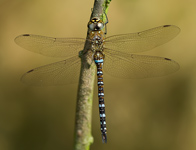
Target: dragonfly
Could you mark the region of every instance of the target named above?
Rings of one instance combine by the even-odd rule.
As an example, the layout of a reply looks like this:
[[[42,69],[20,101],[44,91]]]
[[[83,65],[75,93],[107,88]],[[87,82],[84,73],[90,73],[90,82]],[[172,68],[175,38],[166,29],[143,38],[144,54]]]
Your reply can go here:
[[[106,37],[106,32],[103,31],[106,25],[100,17],[93,17],[88,23],[88,39],[91,44],[90,52],[91,50],[93,52],[92,56],[97,67],[98,91],[100,121],[103,144],[107,142],[107,134],[104,95],[103,69],[110,75],[124,79],[135,78],[146,78],[163,76],[174,72],[179,69],[179,64],[173,60],[162,57],[133,54],[140,52],[148,51],[169,41],[179,34],[180,28],[174,25],[164,25],[150,29],[141,32],[122,34]],[[57,85],[68,84],[77,82],[79,78],[81,61],[78,55],[80,51],[84,48],[85,38],[56,38],[30,34],[24,34],[16,37],[15,42],[21,47],[33,52],[52,57],[64,57],[65,60],[57,62],[36,68],[29,71],[22,76],[21,81],[29,85]]]

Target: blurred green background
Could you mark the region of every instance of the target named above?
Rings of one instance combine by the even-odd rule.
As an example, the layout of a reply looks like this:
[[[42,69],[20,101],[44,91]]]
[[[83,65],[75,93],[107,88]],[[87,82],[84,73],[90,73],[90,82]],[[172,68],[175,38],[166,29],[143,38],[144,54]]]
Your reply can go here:
[[[179,71],[169,76],[151,79],[139,80],[129,80],[117,79],[104,73],[106,110],[108,133],[108,144],[102,144],[100,130],[98,108],[97,88],[95,83],[92,123],[92,133],[94,137],[94,142],[90,148],[94,150],[106,149],[119,150],[192,150],[196,149],[196,58],[196,1],[191,0],[112,0],[108,13],[109,22],[108,27],[108,36],[116,34],[136,32],[166,24],[173,24],[181,27],[181,32],[175,39],[164,45],[142,54],[166,57],[170,58],[178,62],[181,67]],[[77,89],[77,84],[61,86],[43,87],[30,87],[20,83],[20,77],[27,71],[33,68],[54,62],[62,59],[51,58],[30,52],[20,47],[14,43],[14,38],[20,34],[29,33],[54,37],[86,37],[87,27],[94,1],[92,0],[59,0],[55,1],[41,0],[0,0],[0,150],[67,150],[73,148],[74,121]]]

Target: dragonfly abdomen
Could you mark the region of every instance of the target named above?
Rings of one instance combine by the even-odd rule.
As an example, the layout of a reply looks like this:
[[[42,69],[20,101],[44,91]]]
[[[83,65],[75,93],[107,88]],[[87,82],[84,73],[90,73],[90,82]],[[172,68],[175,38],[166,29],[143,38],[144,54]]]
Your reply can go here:
[[[104,89],[103,76],[103,72],[102,68],[103,64],[103,54],[99,52],[96,52],[94,56],[94,60],[97,67],[97,71],[98,85],[98,89],[99,105],[99,109],[100,119],[100,123],[102,135],[102,139],[103,143],[106,143],[107,142],[107,138],[106,133],[107,133],[106,122],[105,107],[104,100]]]

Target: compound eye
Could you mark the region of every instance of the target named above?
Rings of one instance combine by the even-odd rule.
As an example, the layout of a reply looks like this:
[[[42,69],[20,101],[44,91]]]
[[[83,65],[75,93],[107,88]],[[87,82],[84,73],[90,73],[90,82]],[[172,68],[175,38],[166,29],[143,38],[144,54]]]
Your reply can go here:
[[[97,27],[96,25],[97,30],[99,30],[103,29],[104,25],[103,23],[97,23]]]
[[[95,30],[96,25],[93,23],[92,23],[88,25],[88,28],[91,30]]]
[[[97,31],[98,29],[98,31],[103,29],[104,25],[105,24],[98,22],[94,22],[96,23],[90,23],[88,26],[89,29],[93,31]]]

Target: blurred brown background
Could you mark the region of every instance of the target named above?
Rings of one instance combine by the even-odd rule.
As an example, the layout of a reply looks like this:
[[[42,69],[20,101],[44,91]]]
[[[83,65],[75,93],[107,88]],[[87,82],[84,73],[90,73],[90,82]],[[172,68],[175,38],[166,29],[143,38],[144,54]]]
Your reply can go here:
[[[173,24],[181,27],[181,33],[174,39],[168,43],[143,54],[166,57],[170,58],[176,61],[180,64],[181,68],[178,72],[169,76],[160,78],[141,80],[129,80],[117,79],[104,73],[106,109],[108,133],[108,144],[102,144],[100,132],[98,109],[97,87],[95,86],[92,122],[94,142],[90,149],[97,150],[104,150],[108,149],[117,150],[121,149],[128,150],[196,150],[196,80],[196,1],[188,0],[112,0],[108,13],[109,22],[108,26],[108,36],[116,34],[141,31],[158,26],[166,24]],[[61,86],[45,87],[30,87],[20,83],[20,77],[27,71],[33,68],[54,62],[62,60],[43,56],[28,51],[18,46],[14,43],[14,38],[20,34],[29,33],[54,37],[86,37],[87,26],[93,5],[94,0],[59,0],[55,1],[41,0],[0,0],[0,150],[67,150],[73,148],[73,142],[74,124],[77,84]]]

